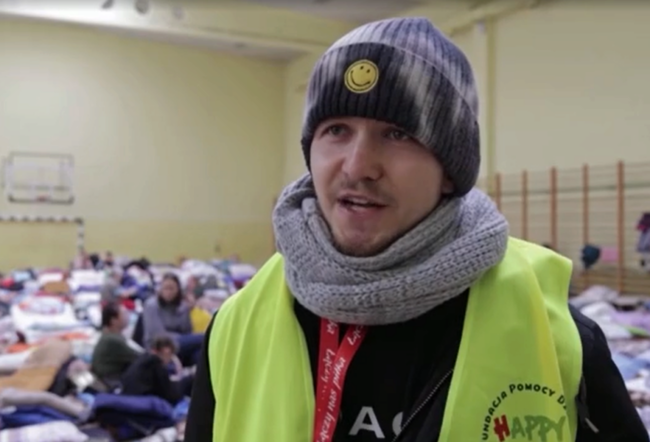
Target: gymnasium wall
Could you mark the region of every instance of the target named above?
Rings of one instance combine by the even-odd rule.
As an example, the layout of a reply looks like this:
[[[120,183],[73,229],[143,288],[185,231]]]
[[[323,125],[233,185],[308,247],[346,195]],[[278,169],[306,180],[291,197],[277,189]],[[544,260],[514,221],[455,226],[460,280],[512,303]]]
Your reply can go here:
[[[302,153],[300,140],[307,82],[314,65],[321,54],[306,55],[288,64],[285,75],[285,150],[283,180],[283,184],[288,184],[306,172],[306,167]]]
[[[650,36],[646,25],[650,17],[650,6],[641,2],[594,2],[558,1],[498,19],[492,26],[476,27],[453,36],[475,67],[481,88],[483,128],[492,138],[493,149],[484,151],[485,162],[492,161],[494,175],[489,178],[484,168],[482,187],[490,190],[510,222],[513,235],[554,246],[579,264],[580,250],[586,242],[613,251],[597,271],[607,268],[627,268],[624,282],[593,276],[591,282],[605,282],[628,291],[650,293],[650,285],[638,283],[635,275],[639,268],[636,224],[643,211],[650,211],[650,127],[645,121],[650,109],[650,91],[646,85],[650,72],[650,49],[645,43]]]
[[[260,263],[272,250],[269,216],[273,200],[281,185],[284,147],[284,66],[185,47],[138,40],[78,27],[18,21],[0,21],[0,157],[12,151],[69,153],[74,155],[76,203],[70,207],[13,205],[0,198],[0,214],[81,215],[86,221],[86,248],[92,251],[110,250],[136,256],[146,255],[153,260],[174,260],[180,253],[199,258],[214,257],[217,244],[222,254],[239,253],[243,259]],[[74,227],[18,224],[0,224],[0,269],[21,265],[65,264],[75,251]]]
[[[650,29],[647,25],[650,20],[650,4],[643,2],[589,2],[567,1],[555,2],[499,20],[495,28],[496,82],[496,121],[497,169],[503,173],[518,172],[523,168],[540,169],[551,167],[579,167],[585,162],[597,165],[607,165],[620,159],[631,162],[650,161],[650,127],[647,123],[647,116],[650,112],[650,88],[646,87],[650,74]]]

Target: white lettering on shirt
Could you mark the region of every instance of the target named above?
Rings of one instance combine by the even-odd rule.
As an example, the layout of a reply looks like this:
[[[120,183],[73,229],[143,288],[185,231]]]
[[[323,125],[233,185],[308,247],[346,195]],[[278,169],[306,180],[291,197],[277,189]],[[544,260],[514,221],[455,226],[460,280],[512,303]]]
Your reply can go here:
[[[385,435],[380,426],[376,415],[372,407],[362,407],[349,433],[350,436],[356,436],[361,430],[374,432],[376,439],[385,439]],[[367,417],[370,422],[365,422]]]
[[[403,412],[401,412],[397,414],[393,420],[392,424],[392,428],[395,436],[396,436],[401,432],[402,428]]]
[[[386,439],[386,436],[380,424],[373,407],[367,406],[361,407],[361,409],[349,433],[349,436],[358,436],[360,431],[371,431],[377,439]],[[403,412],[396,414],[391,423],[391,429],[394,436],[398,436],[402,429],[403,419]]]

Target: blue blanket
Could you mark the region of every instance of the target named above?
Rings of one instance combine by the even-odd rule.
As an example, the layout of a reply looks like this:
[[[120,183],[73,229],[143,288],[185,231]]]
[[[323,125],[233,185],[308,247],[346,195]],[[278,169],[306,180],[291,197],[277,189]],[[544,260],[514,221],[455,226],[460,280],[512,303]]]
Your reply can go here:
[[[93,405],[93,412],[97,420],[105,427],[113,428],[119,440],[138,438],[152,434],[160,429],[171,427],[175,423],[173,417],[174,411],[171,405],[158,397],[150,396],[132,396],[103,393],[96,395]]]
[[[37,405],[26,405],[9,408],[10,411],[2,412],[1,416],[2,418],[3,428],[18,428],[30,425],[45,423],[53,421],[67,421],[72,422],[73,418],[49,407]]]

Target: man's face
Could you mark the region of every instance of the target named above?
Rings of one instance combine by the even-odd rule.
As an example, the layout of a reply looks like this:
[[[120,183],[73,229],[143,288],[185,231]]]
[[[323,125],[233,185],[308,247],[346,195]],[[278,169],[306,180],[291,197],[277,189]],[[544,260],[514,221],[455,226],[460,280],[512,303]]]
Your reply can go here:
[[[320,124],[316,131],[311,148],[311,161],[310,166],[319,204],[333,235],[336,247],[343,253],[352,256],[371,256],[380,252],[418,223],[435,208],[443,194],[452,191],[451,183],[445,179],[441,165],[421,144],[393,125],[369,119],[346,117],[327,121]]]

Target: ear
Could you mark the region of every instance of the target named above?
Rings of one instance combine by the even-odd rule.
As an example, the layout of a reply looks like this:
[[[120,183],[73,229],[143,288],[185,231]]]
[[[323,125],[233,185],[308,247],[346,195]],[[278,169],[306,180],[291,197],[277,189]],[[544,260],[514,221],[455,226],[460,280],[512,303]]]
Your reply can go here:
[[[453,184],[451,180],[445,177],[442,184],[441,190],[443,195],[449,195],[453,193],[454,189],[454,188]]]

